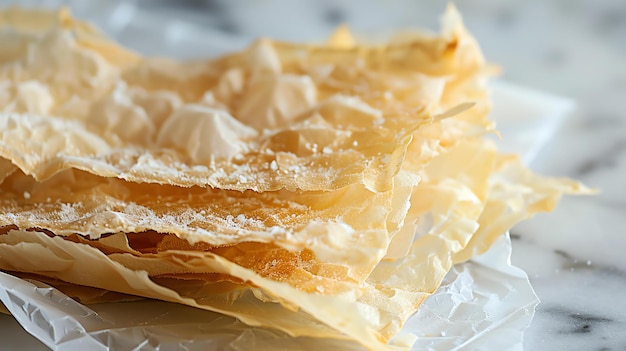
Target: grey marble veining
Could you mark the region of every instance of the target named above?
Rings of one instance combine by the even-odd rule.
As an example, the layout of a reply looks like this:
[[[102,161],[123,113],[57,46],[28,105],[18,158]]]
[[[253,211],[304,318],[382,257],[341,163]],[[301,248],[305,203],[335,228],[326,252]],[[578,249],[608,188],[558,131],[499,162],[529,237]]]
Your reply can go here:
[[[626,291],[626,134],[626,2],[622,0],[499,1],[493,0],[473,0],[458,3],[467,25],[479,40],[488,59],[502,65],[506,80],[576,99],[577,109],[536,159],[531,167],[544,174],[574,177],[602,190],[594,197],[566,198],[554,213],[540,216],[515,228],[513,263],[526,270],[541,300],[535,319],[525,337],[525,349],[530,350],[626,350],[626,303],[623,298]],[[435,29],[433,18],[445,8],[445,2],[397,1],[348,1],[290,2],[286,1],[208,2],[219,3],[232,31],[243,36],[269,35],[295,40],[320,40],[342,21],[359,31],[374,33],[415,25],[428,25]]]
[[[513,262],[528,272],[542,302],[525,339],[525,349],[530,350],[626,350],[626,305],[623,301],[626,281],[626,186],[626,2],[619,0],[504,1],[474,0],[458,3],[467,25],[479,40],[488,59],[501,65],[507,80],[576,99],[578,108],[534,162],[533,169],[546,174],[575,177],[603,191],[596,197],[566,198],[555,212],[518,226],[515,230]],[[339,23],[345,22],[358,31],[370,33],[383,32],[414,25],[436,27],[434,20],[445,6],[445,2],[397,1],[351,1],[330,2],[255,1],[239,2],[213,1],[197,2],[214,10],[221,21],[206,25],[242,36],[254,37],[264,35],[293,40],[321,40]]]
[[[597,196],[564,199],[555,212],[540,216],[515,228],[512,233],[514,247],[513,262],[527,272],[542,302],[525,339],[525,350],[577,350],[610,351],[626,350],[626,133],[626,0],[464,0],[458,4],[468,27],[480,42],[488,59],[503,66],[506,80],[575,99],[578,107],[547,145],[532,165],[533,169],[544,174],[573,177],[602,190]],[[224,33],[223,48],[237,47],[244,44],[241,38],[269,36],[292,40],[322,40],[339,24],[344,23],[363,33],[388,33],[395,29],[418,25],[436,28],[436,19],[446,6],[444,1],[383,0],[361,1],[330,1],[250,0],[246,1],[190,0],[181,1],[137,0],[136,4],[149,14],[164,13],[180,26],[154,35],[184,35],[186,26],[207,27]],[[141,36],[124,23],[103,21],[97,24],[113,33],[124,45]],[[93,4],[71,2],[77,15],[93,10]],[[102,11],[126,11],[110,6],[112,1],[97,2]],[[202,56],[212,53],[193,46],[185,55]],[[145,51],[157,54],[161,48],[149,47]],[[52,1],[45,4],[52,6],[66,1]],[[25,3],[42,4],[38,0]],[[131,18],[122,14],[116,18]]]
[[[490,58],[502,64],[510,80],[574,98],[578,105],[577,110],[534,162],[533,168],[542,173],[574,177],[602,190],[597,196],[585,198],[565,198],[556,211],[520,225],[515,229],[513,263],[527,271],[542,303],[526,336],[525,347],[530,350],[626,350],[626,304],[623,300],[626,283],[626,201],[626,88],[623,83],[626,72],[626,44],[623,33],[626,21],[620,14],[626,12],[626,1],[575,1],[545,2],[533,1],[522,4],[509,2],[510,11],[517,14],[516,25],[503,33],[475,32]],[[515,44],[497,50],[489,43],[505,40],[515,38]]]

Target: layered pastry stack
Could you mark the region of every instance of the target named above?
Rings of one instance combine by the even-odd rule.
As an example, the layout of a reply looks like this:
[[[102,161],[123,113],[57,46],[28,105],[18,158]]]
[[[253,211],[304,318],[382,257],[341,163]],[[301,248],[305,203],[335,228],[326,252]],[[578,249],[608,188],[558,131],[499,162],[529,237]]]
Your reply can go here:
[[[180,303],[236,317],[248,325],[278,329],[294,336],[353,340],[372,350],[406,348],[406,342],[388,343],[439,284],[452,266],[486,250],[493,241],[516,223],[537,212],[552,210],[562,193],[583,193],[589,190],[573,181],[540,177],[525,169],[515,156],[500,154],[484,136],[493,132],[486,80],[496,69],[486,64],[474,39],[466,31],[453,8],[446,13],[441,34],[404,33],[381,45],[358,44],[346,29],[339,29],[327,43],[304,45],[261,39],[242,51],[214,59],[183,62],[143,57],[116,45],[87,24],[73,19],[66,10],[55,12],[12,9],[0,13],[0,179],[0,270],[44,280],[85,303],[145,297]]]

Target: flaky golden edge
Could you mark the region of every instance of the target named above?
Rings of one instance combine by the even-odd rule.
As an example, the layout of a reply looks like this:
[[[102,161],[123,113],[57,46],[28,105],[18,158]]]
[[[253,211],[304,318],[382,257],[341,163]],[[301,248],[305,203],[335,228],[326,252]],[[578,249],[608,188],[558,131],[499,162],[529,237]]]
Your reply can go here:
[[[229,81],[232,70],[250,71],[271,69],[251,59],[275,55],[282,65],[281,71],[269,75],[294,74],[309,77],[320,75],[313,71],[330,63],[338,71],[316,83],[320,95],[317,106],[295,117],[295,125],[274,131],[253,144],[255,151],[243,155],[243,160],[218,160],[214,163],[189,163],[188,156],[177,147],[155,148],[147,144],[124,141],[121,135],[98,135],[106,125],[87,128],[76,115],[70,119],[18,111],[14,114],[3,114],[0,155],[10,160],[26,173],[41,181],[70,166],[107,177],[116,177],[135,182],[151,182],[184,186],[201,185],[224,189],[266,191],[282,189],[295,190],[333,190],[355,183],[363,183],[372,191],[387,191],[405,156],[407,146],[416,130],[442,116],[459,115],[459,121],[471,125],[472,133],[484,133],[494,129],[492,123],[486,120],[486,88],[480,82],[488,71],[477,45],[465,30],[458,15],[452,10],[447,13],[443,32],[439,37],[431,38],[416,36],[410,42],[385,46],[358,46],[345,49],[335,45],[313,46],[276,42],[268,42],[216,60],[192,65],[176,63],[165,65],[175,67],[174,72],[187,70],[196,73],[184,75],[181,81],[157,71],[150,60],[143,59],[127,67],[107,59],[106,50],[94,49],[93,53],[104,57],[99,64],[104,65],[107,83],[97,87],[85,102],[91,104],[107,97],[113,83],[120,80],[143,89],[149,94],[174,86],[186,102],[196,102],[207,90],[219,96],[223,78]],[[339,120],[331,121],[327,115],[321,120],[314,115],[335,97],[347,94],[357,98],[361,103],[379,110],[385,118],[372,117],[363,130]],[[443,89],[440,94],[401,87],[409,82],[404,73],[413,74],[418,83]],[[146,136],[153,128],[132,125],[115,131],[122,132],[137,127],[138,134],[132,137]],[[325,145],[327,139],[337,140],[343,132],[353,135],[339,145]],[[318,123],[315,127],[325,132],[317,136],[309,130],[310,116]],[[69,43],[71,50],[92,50],[83,42]],[[308,139],[325,152],[312,152],[305,147]],[[355,91],[359,79],[366,79],[366,92]],[[63,136],[64,143],[45,144],[56,134]],[[27,137],[35,132],[53,134],[39,140]],[[23,139],[26,152],[10,142],[17,139]],[[440,136],[445,143],[454,143],[454,134]],[[236,106],[237,100],[231,91],[225,101]],[[341,107],[355,113],[359,108],[349,104]],[[390,91],[399,96],[389,99],[382,93]],[[400,88],[385,84],[386,80],[396,81]],[[476,105],[467,111],[468,100]],[[365,61],[364,67],[350,64]],[[214,81],[208,85],[202,85],[200,81]],[[232,107],[226,109],[238,117]],[[332,151],[330,155],[325,153],[328,146]],[[429,131],[436,138],[435,130]]]

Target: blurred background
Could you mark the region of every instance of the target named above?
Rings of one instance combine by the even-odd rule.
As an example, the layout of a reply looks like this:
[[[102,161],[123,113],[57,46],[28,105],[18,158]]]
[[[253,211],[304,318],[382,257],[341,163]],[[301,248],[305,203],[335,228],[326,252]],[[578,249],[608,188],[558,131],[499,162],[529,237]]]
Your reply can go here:
[[[5,6],[16,3],[29,7],[33,6],[54,8],[63,5],[68,5],[76,16],[88,19],[124,45],[132,47],[145,54],[184,57],[202,57],[245,45],[250,39],[262,36],[298,41],[319,41],[328,36],[338,25],[347,24],[356,32],[375,35],[385,34],[399,28],[426,27],[437,30],[439,17],[447,5],[447,1],[431,0],[302,0],[298,1],[282,0],[130,0],[126,1],[108,0],[60,0],[18,1],[0,0],[0,4]],[[617,63],[617,56],[612,60],[610,51],[626,56],[626,0],[461,0],[456,3],[472,33],[477,37],[489,59],[504,66],[507,78],[543,88],[561,90],[561,85],[574,82],[581,77],[592,78],[593,83],[604,77],[598,74],[598,65]],[[615,78],[617,85],[623,85],[623,69]],[[568,84],[574,93],[577,88],[587,91],[588,87]],[[573,76],[570,68],[577,68]]]
[[[626,290],[626,256],[622,252],[626,245],[626,198],[626,0],[459,0],[456,5],[464,17],[467,26],[479,41],[488,60],[503,67],[504,80],[569,98],[576,102],[577,109],[544,148],[531,167],[540,173],[573,177],[603,190],[601,194],[592,198],[567,198],[556,212],[519,226],[512,231],[514,242],[513,263],[526,270],[543,302],[526,337],[526,350],[624,350],[626,346],[626,309],[621,291]],[[295,41],[323,41],[338,25],[346,24],[356,32],[377,37],[401,28],[424,27],[437,30],[439,17],[447,6],[447,1],[405,0],[301,0],[245,0],[237,1],[215,0],[55,1],[17,1],[25,7],[48,7],[69,6],[77,17],[89,20],[123,45],[147,55],[161,55],[179,58],[207,57],[243,47],[256,37],[265,36]],[[586,339],[564,338],[566,329],[581,329]],[[606,315],[606,300],[614,301],[615,317],[594,317]],[[8,6],[17,2],[0,0],[0,6]],[[551,306],[563,306],[571,308],[560,312]],[[589,327],[591,322],[594,318],[602,327]],[[602,318],[616,322],[609,325]]]

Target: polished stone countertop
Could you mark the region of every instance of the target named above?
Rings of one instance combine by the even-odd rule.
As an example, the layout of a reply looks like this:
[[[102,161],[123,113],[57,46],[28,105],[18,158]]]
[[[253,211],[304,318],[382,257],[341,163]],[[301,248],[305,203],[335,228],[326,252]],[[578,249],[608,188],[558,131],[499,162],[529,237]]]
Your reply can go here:
[[[524,340],[525,350],[586,350],[605,351],[626,349],[626,303],[623,298],[626,287],[626,234],[626,1],[622,0],[470,0],[458,4],[468,27],[477,38],[489,60],[503,66],[503,78],[511,82],[570,98],[576,102],[577,107],[542,150],[530,167],[537,172],[548,175],[573,177],[602,191],[594,197],[566,197],[553,213],[541,215],[514,228],[511,232],[513,243],[513,263],[527,272],[541,302]],[[416,25],[436,27],[436,19],[445,6],[445,2],[400,0],[354,1],[296,1],[254,0],[234,2],[222,1],[183,1],[146,0],[134,2],[147,13],[166,13],[183,34],[188,26],[206,27],[223,34],[217,39],[224,48],[240,46],[241,41],[262,35],[300,41],[324,39],[338,24],[346,23],[357,31],[368,33],[383,32]],[[135,19],[136,6],[102,6],[103,11],[117,11],[115,20],[104,19],[98,24],[114,34],[123,43],[141,46],[136,33],[126,27],[128,21]],[[189,47],[185,55],[199,56],[211,53],[200,47]],[[163,48],[137,47],[141,51],[157,54]],[[77,15],[94,9],[74,4]],[[167,35],[177,35],[175,30]]]
[[[622,0],[557,0],[551,1],[473,0],[457,2],[469,30],[476,36],[488,60],[503,66],[503,78],[511,82],[566,97],[575,101],[577,108],[545,146],[531,165],[535,171],[548,175],[573,177],[601,190],[596,197],[566,197],[553,213],[541,215],[512,229],[513,263],[526,271],[541,301],[532,324],[525,334],[525,350],[624,350],[626,346],[626,304],[623,297],[626,290],[626,119],[626,2]],[[339,24],[346,23],[357,31],[368,33],[390,32],[395,29],[419,25],[436,26],[436,19],[445,7],[445,2],[400,0],[376,1],[266,1],[235,2],[217,1],[194,2],[195,12],[182,9],[170,10],[180,21],[200,23],[234,38],[265,36],[294,40],[318,40],[325,37]],[[210,19],[202,15],[203,10],[211,14]]]

